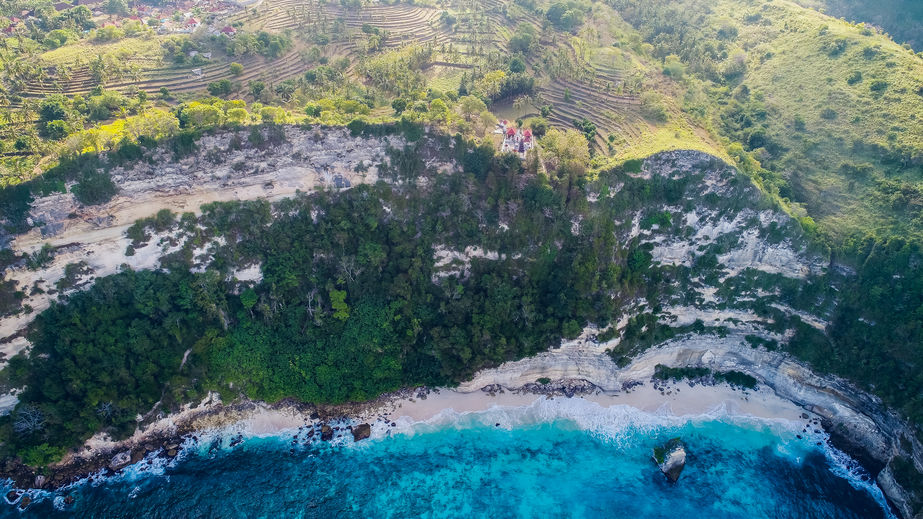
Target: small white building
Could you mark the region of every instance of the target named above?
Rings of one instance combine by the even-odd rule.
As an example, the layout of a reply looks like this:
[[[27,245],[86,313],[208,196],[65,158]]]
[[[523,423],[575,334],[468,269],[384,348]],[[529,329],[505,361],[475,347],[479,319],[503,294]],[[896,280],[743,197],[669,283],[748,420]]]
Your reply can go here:
[[[504,135],[500,151],[506,153],[516,153],[521,159],[525,159],[527,152],[534,147],[534,139],[531,130],[527,129],[523,130],[517,128],[505,120],[498,123],[499,132],[495,131],[495,133],[501,133]]]

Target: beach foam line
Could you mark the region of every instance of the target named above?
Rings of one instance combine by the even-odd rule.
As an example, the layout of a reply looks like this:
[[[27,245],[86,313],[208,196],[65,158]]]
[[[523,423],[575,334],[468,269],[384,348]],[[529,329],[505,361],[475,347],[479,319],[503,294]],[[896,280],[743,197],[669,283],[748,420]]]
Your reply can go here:
[[[786,418],[760,417],[741,412],[723,401],[700,413],[674,414],[668,402],[649,412],[627,404],[604,405],[582,397],[569,398],[536,396],[526,405],[493,404],[485,409],[456,411],[452,408],[443,408],[434,415],[422,420],[404,416],[386,421],[380,419],[371,421],[371,439],[354,443],[347,432],[328,443],[330,448],[369,448],[376,443],[394,436],[411,437],[451,429],[466,429],[482,427],[499,427],[509,430],[546,424],[584,431],[609,443],[615,448],[627,448],[639,439],[689,426],[718,422],[741,427],[768,430],[778,439],[777,449],[786,456],[801,459],[812,450],[821,450],[829,462],[833,473],[849,482],[854,488],[868,492],[890,515],[890,510],[882,492],[855,460],[830,445],[826,431],[801,433],[804,423]],[[117,482],[131,482],[165,475],[169,469],[193,457],[208,458],[230,452],[242,445],[252,445],[255,440],[262,446],[277,444],[279,449],[284,449],[288,443],[295,452],[304,452],[321,442],[316,432],[310,440],[306,431],[319,427],[320,421],[307,419],[308,427],[294,425],[298,420],[286,422],[286,426],[276,430],[267,430],[265,426],[249,418],[228,425],[200,430],[184,438],[174,459],[164,457],[159,451],[111,476],[105,476],[106,468],[56,491],[30,490],[25,493],[36,503],[52,498],[56,508],[63,507],[63,496],[75,488],[88,483],[95,487]],[[363,421],[360,417],[325,422],[343,431]],[[4,493],[12,489],[12,482],[8,480]]]

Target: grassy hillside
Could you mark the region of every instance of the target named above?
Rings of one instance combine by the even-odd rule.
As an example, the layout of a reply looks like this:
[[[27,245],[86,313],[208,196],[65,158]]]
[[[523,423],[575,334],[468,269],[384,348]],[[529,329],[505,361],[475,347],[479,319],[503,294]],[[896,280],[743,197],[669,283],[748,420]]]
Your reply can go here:
[[[918,51],[923,51],[923,4],[917,0],[795,0],[801,5],[814,8],[838,18],[842,18],[855,23],[864,23],[876,26],[891,34],[895,41],[908,44]]]
[[[697,0],[644,2],[613,0],[620,13],[640,31],[643,38],[654,46],[653,53],[665,61],[676,55],[695,79],[686,79],[686,110],[704,112],[705,122],[730,144],[739,143],[750,157],[735,152],[741,166],[757,173],[769,191],[788,201],[794,213],[812,217],[836,241],[864,234],[923,237],[923,183],[923,59],[874,30],[835,19],[785,1],[778,0],[757,5],[731,0],[705,2]]]

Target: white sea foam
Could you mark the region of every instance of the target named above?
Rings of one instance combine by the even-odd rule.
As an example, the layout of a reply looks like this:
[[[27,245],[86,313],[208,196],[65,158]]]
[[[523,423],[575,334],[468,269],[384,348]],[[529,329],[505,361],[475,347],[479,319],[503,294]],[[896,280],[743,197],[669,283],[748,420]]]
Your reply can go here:
[[[686,426],[719,422],[740,427],[771,431],[778,439],[775,446],[778,454],[801,461],[811,449],[821,449],[830,462],[831,470],[835,475],[847,480],[854,488],[868,492],[893,518],[882,492],[853,459],[829,445],[827,433],[800,432],[804,424],[787,419],[755,417],[736,413],[724,402],[699,414],[675,415],[666,403],[652,412],[621,404],[607,406],[582,398],[550,398],[540,397],[527,406],[495,405],[483,410],[457,412],[452,409],[443,409],[428,419],[416,420],[406,417],[395,418],[392,425],[380,420],[371,423],[371,441],[354,443],[348,434],[342,434],[329,443],[334,448],[367,448],[394,435],[413,436],[441,431],[447,428],[462,429],[482,427],[500,427],[508,430],[548,423],[584,431],[611,444],[616,448],[627,448],[642,438]],[[158,451],[147,456],[143,461],[125,468],[114,476],[104,476],[106,470],[102,469],[90,477],[91,485],[96,486],[116,482],[133,482],[151,476],[164,476],[168,469],[194,456],[207,458],[234,449],[240,444],[262,439],[282,442],[293,441],[300,450],[309,442],[306,428],[285,428],[269,432],[262,430],[256,432],[244,421],[218,428],[198,431],[184,440],[174,458],[166,458]],[[69,489],[87,482],[83,479],[56,492],[33,490],[26,492],[35,503],[52,498],[56,509],[64,508],[63,497]],[[341,420],[328,423],[342,431],[359,421]],[[13,488],[10,480],[6,489]],[[313,440],[320,441],[315,433]]]

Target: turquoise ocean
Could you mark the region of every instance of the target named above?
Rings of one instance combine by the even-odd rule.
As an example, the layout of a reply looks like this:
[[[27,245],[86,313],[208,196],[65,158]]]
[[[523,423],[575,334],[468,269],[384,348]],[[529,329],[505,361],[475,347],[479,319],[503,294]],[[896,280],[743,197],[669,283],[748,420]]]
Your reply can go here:
[[[309,441],[304,430],[281,431],[272,436],[248,436],[233,428],[207,432],[188,442],[177,459],[151,458],[111,478],[98,478],[54,493],[32,492],[33,502],[24,512],[0,502],[0,517],[313,518],[520,518],[814,518],[892,518],[880,492],[855,463],[825,443],[823,433],[803,432],[804,423],[731,416],[719,409],[701,416],[677,417],[646,413],[624,406],[605,408],[581,399],[554,399],[527,406],[463,414],[446,411],[426,422],[374,423],[372,438],[356,443],[342,438],[330,443]],[[673,437],[681,437],[688,446],[687,466],[677,484],[668,483],[651,460],[651,448]],[[73,505],[63,503],[67,494],[74,497]]]

